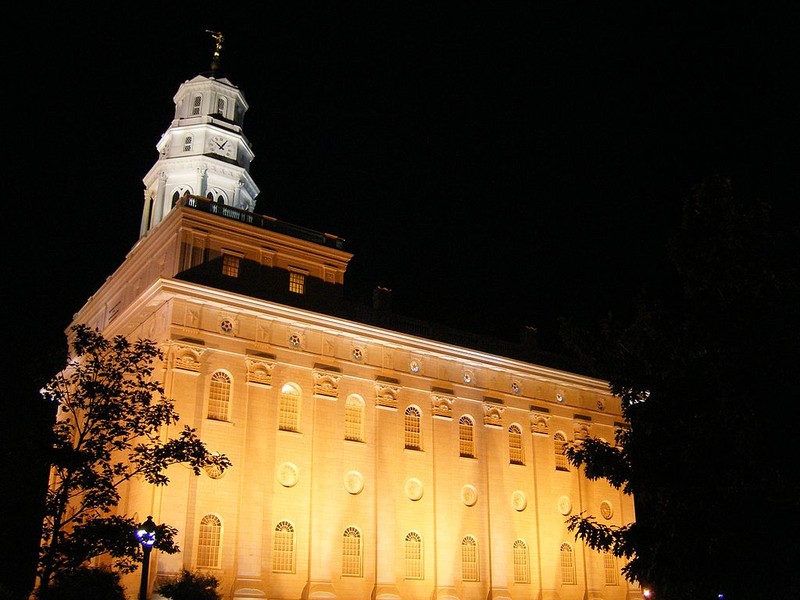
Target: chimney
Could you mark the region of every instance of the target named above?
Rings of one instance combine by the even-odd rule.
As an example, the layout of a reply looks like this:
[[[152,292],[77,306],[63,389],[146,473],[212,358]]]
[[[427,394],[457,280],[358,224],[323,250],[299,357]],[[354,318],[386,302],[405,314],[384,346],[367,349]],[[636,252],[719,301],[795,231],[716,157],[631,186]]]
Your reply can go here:
[[[380,286],[376,286],[373,291],[373,309],[380,311],[387,312],[391,310],[391,289]]]

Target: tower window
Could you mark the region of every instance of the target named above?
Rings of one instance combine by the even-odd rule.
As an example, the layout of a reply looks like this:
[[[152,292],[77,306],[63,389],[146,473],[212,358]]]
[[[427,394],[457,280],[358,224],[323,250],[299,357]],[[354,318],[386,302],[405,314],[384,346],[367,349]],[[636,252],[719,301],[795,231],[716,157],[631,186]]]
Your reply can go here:
[[[223,97],[221,97],[217,99],[217,113],[222,116],[224,117],[226,113],[226,99]]]
[[[183,151],[185,152],[189,152],[192,150],[193,138],[191,135],[185,137],[183,147]]]
[[[194,97],[193,101],[192,114],[193,116],[200,115],[201,110],[202,98],[200,95]]]
[[[301,273],[295,272],[289,272],[289,291],[295,293],[300,294],[304,294],[305,280],[305,275]]]

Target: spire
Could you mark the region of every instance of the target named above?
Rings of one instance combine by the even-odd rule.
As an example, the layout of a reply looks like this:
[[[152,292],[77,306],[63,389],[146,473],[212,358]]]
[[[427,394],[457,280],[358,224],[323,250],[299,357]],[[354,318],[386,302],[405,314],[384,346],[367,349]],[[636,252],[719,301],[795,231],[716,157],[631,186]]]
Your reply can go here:
[[[210,30],[206,30],[206,32],[211,34],[215,41],[215,47],[211,64],[211,71],[215,72],[219,69],[220,65],[220,52],[222,48],[222,44],[224,40],[224,36],[221,32],[217,32]]]

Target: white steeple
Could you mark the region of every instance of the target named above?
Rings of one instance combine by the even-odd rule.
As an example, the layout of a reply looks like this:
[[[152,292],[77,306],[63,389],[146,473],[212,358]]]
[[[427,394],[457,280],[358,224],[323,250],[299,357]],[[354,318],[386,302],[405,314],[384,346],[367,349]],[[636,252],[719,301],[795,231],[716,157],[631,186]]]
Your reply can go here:
[[[173,99],[175,106],[175,117],[157,144],[159,158],[144,178],[144,206],[139,237],[143,237],[163,220],[179,199],[186,194],[205,197],[215,202],[250,212],[254,210],[259,189],[250,176],[249,167],[254,156],[250,144],[242,132],[243,118],[248,106],[241,91],[219,72],[219,54],[223,39],[222,34],[210,32],[217,41],[210,72],[200,74],[182,84]]]

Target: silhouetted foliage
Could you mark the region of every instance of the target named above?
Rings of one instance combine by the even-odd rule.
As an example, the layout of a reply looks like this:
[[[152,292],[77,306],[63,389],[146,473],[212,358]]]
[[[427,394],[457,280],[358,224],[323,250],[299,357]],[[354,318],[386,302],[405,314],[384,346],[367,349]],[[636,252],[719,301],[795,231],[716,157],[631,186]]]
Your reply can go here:
[[[159,594],[170,600],[221,600],[222,596],[217,590],[220,581],[214,575],[188,571],[185,568],[178,577],[171,581],[162,584],[157,590]]]
[[[43,388],[41,395],[58,406],[58,415],[53,430],[51,482],[47,495],[38,568],[41,599],[48,596],[51,579],[62,580],[94,557],[109,553],[116,569],[122,572],[134,571],[142,560],[142,550],[133,533],[138,523],[131,518],[114,513],[120,499],[119,486],[135,477],[155,485],[167,485],[165,470],[172,464],[187,463],[198,476],[203,466],[215,464],[224,469],[231,465],[227,456],[210,453],[188,425],[174,438],[164,438],[164,427],[179,422],[173,401],[165,397],[161,384],[153,378],[154,362],[163,359],[160,349],[150,340],[130,341],[123,336],[106,339],[98,331],[79,324],[71,329],[72,354],[65,368]],[[179,550],[173,539],[178,530],[162,523],[158,526],[155,548],[173,554]]]
[[[798,501],[788,400],[797,394],[800,331],[798,281],[798,230],[792,222],[774,220],[771,206],[736,195],[729,179],[714,176],[698,185],[684,203],[683,220],[667,247],[671,269],[641,293],[634,318],[623,325],[609,318],[596,335],[573,327],[567,334],[574,348],[611,382],[611,390],[622,399],[624,413],[632,427],[618,439],[619,451],[597,440],[569,445],[567,457],[591,479],[606,478],[615,487],[634,494],[637,522],[618,528],[603,527],[590,515],[572,516],[567,526],[591,547],[629,558],[625,577],[654,589],[658,599],[713,598],[720,592],[727,598],[800,596],[796,552]]]
[[[126,600],[125,591],[120,582],[120,575],[107,568],[91,567],[81,567],[70,571],[59,574],[55,579],[47,592],[46,597],[50,600]],[[43,590],[39,589],[36,597],[41,599]]]

